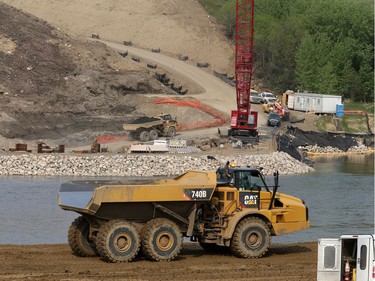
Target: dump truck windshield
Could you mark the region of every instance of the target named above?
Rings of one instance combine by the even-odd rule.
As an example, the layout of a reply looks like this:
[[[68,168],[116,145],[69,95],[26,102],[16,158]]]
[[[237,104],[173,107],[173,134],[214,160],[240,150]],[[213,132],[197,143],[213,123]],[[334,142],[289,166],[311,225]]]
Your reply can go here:
[[[217,185],[222,186],[230,185],[240,190],[259,190],[263,188],[267,189],[259,171],[255,169],[243,168],[231,168],[227,169],[222,167],[217,170]]]
[[[173,120],[172,116],[169,114],[165,114],[161,116],[163,120],[170,120],[168,121]]]
[[[240,190],[253,190],[255,191],[260,190],[261,187],[264,186],[262,179],[260,177],[252,175],[251,171],[246,170],[244,171],[238,171],[235,176],[235,186]]]

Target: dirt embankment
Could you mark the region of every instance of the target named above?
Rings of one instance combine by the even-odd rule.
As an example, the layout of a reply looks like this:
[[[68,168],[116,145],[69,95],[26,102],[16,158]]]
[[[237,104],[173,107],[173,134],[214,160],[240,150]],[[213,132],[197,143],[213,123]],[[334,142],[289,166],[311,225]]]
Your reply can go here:
[[[74,139],[82,142],[87,141],[92,142],[95,136],[108,132],[123,132],[122,124],[147,112],[156,114],[165,111],[175,114],[177,110],[168,110],[171,106],[165,105],[155,106],[147,94],[171,94],[175,92],[158,82],[150,71],[129,59],[123,58],[116,52],[100,43],[91,42],[55,28],[44,21],[15,9],[0,2],[0,130],[1,140],[8,139],[33,140],[66,138],[65,142]],[[192,119],[210,117],[193,109],[181,111],[180,120],[187,122]]]
[[[187,55],[189,59],[198,62],[207,62],[216,70],[222,72],[233,72],[234,45],[224,35],[223,29],[214,18],[209,16],[197,0],[139,0],[113,1],[91,0],[72,1],[68,0],[53,1],[37,0],[30,1],[26,0],[0,0],[6,3],[30,13],[64,30],[68,30],[84,36],[90,36],[98,33],[102,39],[118,42],[131,41],[135,46],[149,50],[153,48],[160,48],[161,52],[175,57],[181,54]]]
[[[77,257],[72,254],[68,245],[29,245],[25,246],[5,245],[0,245],[0,260],[1,264],[0,275],[0,280],[109,280],[137,280],[141,281],[156,280],[219,280],[224,281],[228,280],[289,281],[312,281],[316,279],[317,243],[299,243],[298,244],[278,245],[272,246],[265,257],[258,259],[240,259],[228,253],[206,253],[199,246],[185,245],[180,255],[176,260],[169,262],[152,262],[140,257],[130,263],[118,264],[109,264],[102,261],[98,258],[83,258]]]

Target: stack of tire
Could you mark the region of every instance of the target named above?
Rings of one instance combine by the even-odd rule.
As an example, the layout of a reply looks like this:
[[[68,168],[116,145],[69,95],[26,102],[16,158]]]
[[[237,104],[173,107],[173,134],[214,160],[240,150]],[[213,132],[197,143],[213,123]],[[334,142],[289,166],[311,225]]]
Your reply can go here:
[[[189,89],[183,89],[181,85],[175,85],[175,83],[171,82],[170,81],[170,77],[169,79],[166,75],[166,73],[162,73],[156,72],[155,75],[156,78],[162,83],[166,86],[171,87],[171,89],[175,91],[177,93],[181,95],[183,95],[187,94],[188,90]]]
[[[214,75],[226,83],[233,87],[237,86],[236,85],[236,82],[234,76],[229,76],[225,73],[222,73],[214,71]]]

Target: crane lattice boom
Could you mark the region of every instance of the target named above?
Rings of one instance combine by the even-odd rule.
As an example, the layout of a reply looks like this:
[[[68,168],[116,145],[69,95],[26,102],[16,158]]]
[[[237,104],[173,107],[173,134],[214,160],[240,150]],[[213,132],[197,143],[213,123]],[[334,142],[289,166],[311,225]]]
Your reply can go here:
[[[257,112],[251,111],[250,98],[253,63],[254,22],[254,0],[236,0],[236,33],[235,66],[236,88],[237,110],[232,110],[231,121],[231,131],[233,135],[244,134],[255,135],[257,124]]]

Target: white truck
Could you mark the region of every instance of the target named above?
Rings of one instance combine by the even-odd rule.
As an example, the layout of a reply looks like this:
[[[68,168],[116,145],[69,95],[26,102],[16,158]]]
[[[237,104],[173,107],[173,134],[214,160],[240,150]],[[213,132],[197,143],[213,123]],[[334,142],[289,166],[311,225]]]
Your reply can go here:
[[[375,259],[374,255],[375,249],[375,234],[371,235],[343,235],[339,238],[322,238],[318,240],[318,256],[317,281],[375,281]]]

